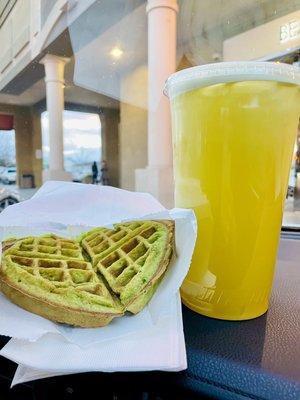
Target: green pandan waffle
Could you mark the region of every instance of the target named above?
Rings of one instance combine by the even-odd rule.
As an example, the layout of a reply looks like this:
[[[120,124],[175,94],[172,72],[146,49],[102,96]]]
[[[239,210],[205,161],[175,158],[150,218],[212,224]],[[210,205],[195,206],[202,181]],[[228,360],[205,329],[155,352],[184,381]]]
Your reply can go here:
[[[171,259],[174,237],[174,223],[170,221],[140,221],[114,225],[114,229],[96,228],[73,240],[51,235],[10,240],[5,243],[6,248],[2,257],[0,273],[0,283],[2,292],[15,303],[27,310],[55,321],[86,327],[104,326],[115,317],[123,315],[124,311],[139,312],[152,297]]]
[[[78,242],[70,239],[68,239],[51,234],[38,237],[27,237],[16,241],[6,252],[6,254],[12,254],[25,257],[29,256],[35,258],[58,259],[73,259],[84,260],[82,253],[82,250]]]
[[[103,326],[110,322],[114,317],[122,315],[124,310],[117,297],[110,292],[100,274],[96,273],[91,264],[83,259],[82,250],[78,241],[70,240],[52,235],[37,237],[28,237],[17,241],[3,253],[0,273],[1,291],[15,303],[29,311],[33,312],[52,320],[78,326],[87,327]]]
[[[126,310],[136,313],[140,311],[151,298],[155,291],[154,285],[165,272],[170,261],[172,254],[174,238],[174,221],[135,221],[122,224],[116,224],[114,229],[97,228],[89,232],[82,237],[81,242],[82,246],[90,257],[94,266],[105,278],[113,292],[117,294]]]

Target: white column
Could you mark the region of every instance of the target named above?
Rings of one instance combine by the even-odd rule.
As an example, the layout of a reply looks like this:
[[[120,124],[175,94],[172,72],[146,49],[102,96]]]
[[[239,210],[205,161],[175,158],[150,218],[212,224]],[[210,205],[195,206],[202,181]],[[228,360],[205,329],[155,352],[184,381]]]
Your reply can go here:
[[[66,172],[64,169],[63,148],[63,121],[64,99],[64,68],[68,59],[49,54],[48,54],[39,62],[44,64],[45,70],[46,94],[46,99],[49,123],[49,146],[50,150],[49,157],[49,169],[43,171],[43,181],[50,180],[71,180],[71,174]]]
[[[136,190],[141,191],[147,191],[151,193],[167,207],[173,207],[173,192],[172,146],[171,129],[171,122],[169,104],[169,100],[163,94],[163,90],[166,79],[176,70],[176,21],[178,9],[177,0],[148,0],[147,6],[148,20],[148,165],[146,169],[142,169],[136,170]]]

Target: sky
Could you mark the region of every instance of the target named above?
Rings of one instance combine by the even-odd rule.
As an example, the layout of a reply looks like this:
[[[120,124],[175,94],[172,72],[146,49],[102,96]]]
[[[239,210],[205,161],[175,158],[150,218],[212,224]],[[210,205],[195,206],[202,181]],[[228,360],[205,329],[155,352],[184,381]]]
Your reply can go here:
[[[70,169],[75,164],[89,164],[95,161],[100,162],[101,154],[101,125],[99,116],[95,114],[86,113],[71,111],[64,111],[63,121],[64,131],[64,156],[66,169]],[[49,153],[49,137],[48,112],[46,111],[41,115],[42,128],[43,154],[44,164],[47,165]]]

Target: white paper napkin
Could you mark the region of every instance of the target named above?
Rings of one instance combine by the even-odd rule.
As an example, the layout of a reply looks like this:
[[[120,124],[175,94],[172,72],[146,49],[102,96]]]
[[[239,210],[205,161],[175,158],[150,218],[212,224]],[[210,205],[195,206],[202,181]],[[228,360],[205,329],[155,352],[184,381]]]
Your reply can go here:
[[[185,347],[184,336],[181,334],[182,330],[182,319],[178,317],[181,313],[181,305],[179,295],[177,295],[177,300],[173,303],[176,304],[177,302],[177,312],[173,314],[177,315],[177,321],[179,325],[176,328],[178,336],[178,343],[175,342],[173,348],[171,348],[171,343],[167,343],[162,350],[165,355],[167,349],[172,352],[175,362],[173,362],[174,367],[172,368],[169,367],[164,369],[163,367],[159,368],[156,367],[152,368],[154,370],[158,369],[163,370],[177,372],[186,369],[187,365]],[[33,368],[19,364],[16,371],[11,385],[12,387],[17,384],[39,379],[61,375],[70,374],[84,371],[64,370],[46,371],[39,369]],[[18,348],[16,345],[14,348],[14,353],[16,353]],[[147,343],[148,347],[152,345],[151,340]],[[137,369],[140,370],[150,370],[152,369],[147,369]],[[81,356],[86,357],[85,353]],[[102,370],[102,368],[96,370]]]
[[[175,209],[170,211],[166,210],[149,194],[135,193],[109,187],[103,187],[62,182],[48,182],[38,191],[32,199],[8,208],[0,216],[0,239],[12,235],[19,236],[31,234],[39,234],[50,231],[68,236],[76,235],[92,226],[107,225],[124,220],[151,218],[161,219],[166,218],[175,219],[177,256],[173,261],[155,295],[146,308],[136,316],[128,316],[113,320],[111,324],[103,328],[90,329],[74,328],[54,323],[43,318],[25,311],[9,302],[4,296],[0,295],[0,333],[13,337],[3,349],[0,354],[20,364],[14,380],[14,384],[41,377],[88,371],[114,371],[163,370],[180,370],[186,368],[186,362],[180,300],[178,290],[188,270],[196,237],[196,220],[192,211]]]
[[[31,199],[20,203],[6,209],[0,214],[0,225],[21,226],[31,226],[35,224],[47,224],[47,222],[61,223],[67,225],[74,225],[79,224],[95,226],[108,224],[119,221],[125,218],[129,219],[138,218],[149,213],[162,211],[166,209],[150,194],[133,192],[107,186],[87,185],[76,183],[53,181],[49,181],[42,186]]]
[[[55,334],[48,334],[35,342],[17,339],[11,339],[1,351],[1,355],[32,369],[54,374],[59,373],[72,373],[92,371],[103,371],[107,372],[120,371],[170,370],[175,371],[186,368],[186,362],[182,332],[181,318],[177,318],[181,311],[181,305],[179,295],[175,295],[170,305],[170,316],[162,318],[153,328],[143,332],[137,332],[118,340],[94,344],[84,348],[65,340],[62,336]]]

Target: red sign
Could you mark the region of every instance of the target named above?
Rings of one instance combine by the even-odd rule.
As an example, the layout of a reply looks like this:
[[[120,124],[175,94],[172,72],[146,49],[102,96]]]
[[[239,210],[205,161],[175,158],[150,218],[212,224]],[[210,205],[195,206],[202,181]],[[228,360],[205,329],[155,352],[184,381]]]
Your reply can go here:
[[[12,115],[0,114],[0,130],[12,130],[14,126],[13,124],[14,122],[14,117]]]

